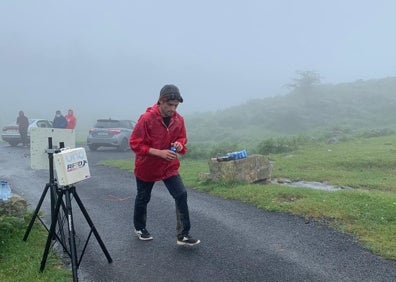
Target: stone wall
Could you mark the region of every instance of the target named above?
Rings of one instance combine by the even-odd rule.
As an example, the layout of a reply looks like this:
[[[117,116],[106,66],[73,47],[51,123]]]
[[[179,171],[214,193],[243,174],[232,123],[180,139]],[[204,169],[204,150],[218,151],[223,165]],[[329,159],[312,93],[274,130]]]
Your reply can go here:
[[[271,180],[272,165],[268,159],[262,155],[251,155],[246,158],[242,159],[229,161],[219,162],[217,160],[213,159],[209,161],[209,174],[207,177],[211,180],[215,182],[223,182],[230,183],[234,182],[243,183],[248,183],[267,182]]]

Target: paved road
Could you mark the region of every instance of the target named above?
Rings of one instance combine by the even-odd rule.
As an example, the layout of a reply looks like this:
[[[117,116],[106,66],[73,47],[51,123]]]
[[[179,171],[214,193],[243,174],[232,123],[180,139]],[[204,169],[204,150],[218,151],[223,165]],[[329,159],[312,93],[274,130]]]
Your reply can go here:
[[[161,183],[156,184],[149,207],[147,228],[155,238],[151,242],[139,242],[132,232],[132,212],[135,189],[134,179],[131,173],[98,165],[97,162],[103,159],[132,158],[132,153],[121,153],[110,151],[88,152],[92,178],[77,184],[77,191],[114,262],[108,262],[95,237],[91,237],[79,268],[78,274],[81,281],[263,281],[396,281],[396,262],[382,259],[363,249],[354,239],[315,222],[307,222],[301,218],[285,214],[262,211],[250,205],[234,201],[224,200],[189,189],[189,202],[192,225],[191,234],[203,242],[197,247],[182,247],[176,245],[174,203],[167,191]],[[27,199],[31,209],[35,208],[49,177],[48,170],[31,170],[28,149],[0,144],[0,177],[9,179],[14,191]],[[77,205],[73,204],[73,212],[76,229],[76,241],[80,251],[90,229]],[[48,196],[42,207],[45,215],[44,219],[48,221]]]

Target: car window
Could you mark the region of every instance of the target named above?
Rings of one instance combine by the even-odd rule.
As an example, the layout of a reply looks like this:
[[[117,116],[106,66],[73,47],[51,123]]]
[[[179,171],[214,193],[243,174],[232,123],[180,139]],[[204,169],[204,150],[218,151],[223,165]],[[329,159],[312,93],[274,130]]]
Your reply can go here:
[[[117,120],[98,120],[95,126],[97,128],[116,128],[120,127],[120,122]]]
[[[95,123],[95,128],[124,128],[133,129],[134,125],[132,121],[128,120],[97,120],[96,125]]]
[[[37,121],[37,126],[41,128],[47,128],[51,127],[50,123],[48,121],[42,120],[41,121]]]
[[[125,122],[126,121],[120,121],[120,127],[123,128],[127,128],[127,126]]]
[[[123,122],[122,120],[120,125],[123,129],[124,128],[132,129],[131,123],[129,121],[125,120]]]

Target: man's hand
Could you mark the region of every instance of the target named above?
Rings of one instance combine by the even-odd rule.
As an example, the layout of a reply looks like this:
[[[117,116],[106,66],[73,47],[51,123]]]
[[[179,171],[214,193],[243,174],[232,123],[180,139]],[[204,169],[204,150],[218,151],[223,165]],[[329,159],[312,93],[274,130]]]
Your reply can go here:
[[[178,157],[177,156],[176,152],[170,151],[172,150],[166,149],[168,150],[161,150],[161,157],[166,160],[169,161],[171,161]]]
[[[183,150],[184,147],[183,146],[180,142],[176,141],[177,142],[171,143],[172,146],[176,148],[177,152],[181,152],[179,151]]]
[[[149,150],[149,154],[155,156],[159,157],[168,161],[171,161],[177,158],[177,153],[174,152],[169,149],[160,150],[158,149],[150,148]]]

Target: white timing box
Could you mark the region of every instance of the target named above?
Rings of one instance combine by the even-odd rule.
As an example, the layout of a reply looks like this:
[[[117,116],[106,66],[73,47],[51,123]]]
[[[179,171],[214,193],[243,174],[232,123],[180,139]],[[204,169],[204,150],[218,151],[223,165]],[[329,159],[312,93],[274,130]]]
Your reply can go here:
[[[87,156],[84,148],[74,148],[72,149],[64,149],[60,152],[53,155],[54,159],[54,166],[56,170],[57,174],[57,179],[59,184],[64,186],[76,183],[86,179],[90,178],[90,173]]]

